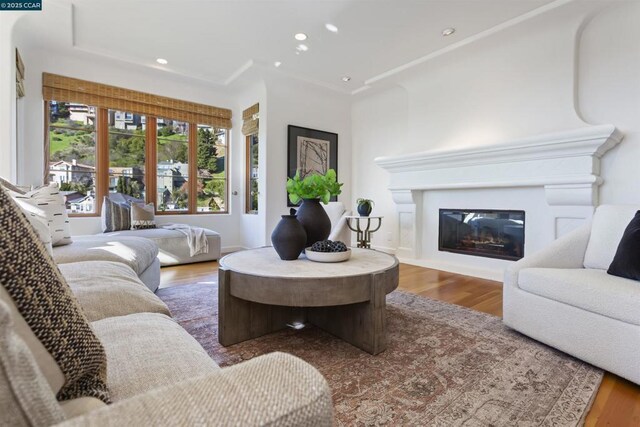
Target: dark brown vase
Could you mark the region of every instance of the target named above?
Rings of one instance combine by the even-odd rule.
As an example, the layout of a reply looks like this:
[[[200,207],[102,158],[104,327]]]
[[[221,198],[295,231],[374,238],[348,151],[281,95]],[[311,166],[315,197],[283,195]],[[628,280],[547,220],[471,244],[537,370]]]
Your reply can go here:
[[[272,233],[271,238],[272,245],[282,260],[296,260],[304,249],[307,237],[305,230],[301,223],[296,218],[296,214],[290,215],[282,215],[282,218]]]
[[[325,210],[320,204],[320,199],[303,199],[303,201],[297,212],[297,219],[303,226],[307,236],[305,248],[309,246],[318,241],[326,240],[331,232],[331,222]]]

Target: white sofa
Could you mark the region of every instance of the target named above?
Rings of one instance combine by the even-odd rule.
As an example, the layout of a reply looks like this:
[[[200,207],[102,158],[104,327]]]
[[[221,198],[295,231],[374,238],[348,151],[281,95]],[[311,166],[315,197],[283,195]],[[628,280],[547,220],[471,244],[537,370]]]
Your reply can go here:
[[[162,267],[167,266],[217,260],[221,255],[221,237],[217,232],[204,228],[208,243],[208,252],[192,256],[190,255],[190,251],[186,236],[178,230],[165,229],[160,227],[154,229],[126,230],[104,233],[100,235],[118,238],[123,237],[140,237],[154,241],[158,246],[158,259]]]
[[[597,208],[592,222],[559,239],[542,251],[522,259],[506,270],[504,281],[503,318],[506,325],[537,340],[640,385],[640,282],[610,275],[606,271],[611,263],[625,229],[640,206],[620,206],[604,205]]]
[[[347,228],[346,217],[351,214],[351,211],[347,210],[342,202],[329,202],[327,205],[321,204],[324,208],[331,221],[331,232],[328,239],[334,241],[341,241],[350,247],[351,239],[351,231]]]

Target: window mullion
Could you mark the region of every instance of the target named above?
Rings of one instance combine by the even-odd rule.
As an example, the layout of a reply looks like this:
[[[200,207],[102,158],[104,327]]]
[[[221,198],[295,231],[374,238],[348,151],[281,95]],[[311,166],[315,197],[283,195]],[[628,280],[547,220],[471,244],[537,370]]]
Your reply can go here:
[[[158,209],[157,202],[157,171],[158,167],[157,152],[157,117],[147,116],[146,121],[146,143],[145,148],[146,154],[145,171],[146,203],[154,203],[156,213]]]
[[[96,180],[96,213],[100,214],[104,197],[109,195],[109,145],[108,122],[108,110],[104,108],[98,108],[98,128],[96,133],[97,143]]]
[[[188,209],[191,214],[197,213],[197,192],[198,178],[197,155],[197,130],[198,128],[196,123],[189,123],[188,147],[188,164],[189,172],[188,185],[189,189],[188,194]]]

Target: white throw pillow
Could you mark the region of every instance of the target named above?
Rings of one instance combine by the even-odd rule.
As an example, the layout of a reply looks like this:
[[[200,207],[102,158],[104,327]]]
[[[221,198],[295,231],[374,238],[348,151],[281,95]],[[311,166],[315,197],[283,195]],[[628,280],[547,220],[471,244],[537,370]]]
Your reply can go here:
[[[50,255],[52,255],[52,239],[47,216],[43,210],[21,199],[14,199],[29,221],[34,230]]]
[[[636,205],[602,205],[597,208],[593,218],[591,233],[585,256],[584,263],[584,268],[600,269],[604,270],[608,269],[614,257],[621,239],[627,226],[638,210],[640,210],[640,206]]]
[[[58,246],[72,243],[71,237],[70,226],[65,204],[64,197],[60,192],[57,184],[53,183],[48,186],[38,188],[23,195],[14,193],[13,192],[12,196],[24,210],[24,203],[28,203],[43,212],[48,224],[52,246]]]

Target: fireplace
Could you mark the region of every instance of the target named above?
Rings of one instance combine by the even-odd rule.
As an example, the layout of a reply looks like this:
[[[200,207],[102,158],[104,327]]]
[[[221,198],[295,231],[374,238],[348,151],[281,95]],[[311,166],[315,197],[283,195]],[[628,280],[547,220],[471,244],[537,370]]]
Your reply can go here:
[[[524,256],[525,218],[525,211],[501,210],[449,209],[439,209],[439,250],[448,252],[509,260],[518,260]]]

